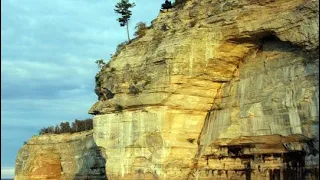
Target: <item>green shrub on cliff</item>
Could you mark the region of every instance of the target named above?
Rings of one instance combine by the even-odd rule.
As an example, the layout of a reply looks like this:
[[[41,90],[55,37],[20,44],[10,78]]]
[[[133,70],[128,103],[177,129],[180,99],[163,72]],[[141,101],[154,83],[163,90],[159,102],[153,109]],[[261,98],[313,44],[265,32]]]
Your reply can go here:
[[[183,7],[187,0],[175,0],[174,4],[173,2],[173,7]]]
[[[96,62],[95,62],[98,66],[99,69],[103,69],[101,68],[104,67],[106,64],[103,59],[99,59],[101,60],[96,60]]]
[[[173,7],[171,3],[171,1],[167,0],[165,2],[165,4],[164,2],[161,6],[161,10],[162,12],[165,8],[168,12],[168,9],[174,8]]]

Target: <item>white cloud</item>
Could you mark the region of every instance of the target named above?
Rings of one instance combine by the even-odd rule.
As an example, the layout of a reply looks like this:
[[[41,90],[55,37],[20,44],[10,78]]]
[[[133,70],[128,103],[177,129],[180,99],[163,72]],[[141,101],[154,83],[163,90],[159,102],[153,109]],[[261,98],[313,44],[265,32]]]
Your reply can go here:
[[[1,167],[1,178],[13,178],[14,176],[14,171],[15,171],[14,167]]]

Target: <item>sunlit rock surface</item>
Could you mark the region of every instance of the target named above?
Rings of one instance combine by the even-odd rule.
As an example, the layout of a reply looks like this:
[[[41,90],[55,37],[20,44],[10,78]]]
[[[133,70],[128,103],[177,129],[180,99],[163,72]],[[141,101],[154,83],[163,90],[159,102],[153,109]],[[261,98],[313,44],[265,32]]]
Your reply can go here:
[[[104,169],[110,180],[133,179],[209,179],[318,179],[319,173],[319,41],[319,2],[312,0],[209,0],[205,1],[189,0],[175,8],[160,14],[152,23],[145,36],[135,39],[115,53],[108,64],[97,74],[95,92],[98,96],[98,100],[88,112],[94,115],[93,135],[79,136],[76,141],[70,140],[61,141],[49,136],[42,136],[31,139],[19,152],[16,168],[16,179],[75,179],[89,175],[91,179],[104,178]]]
[[[89,179],[102,180],[106,180],[104,151],[103,148],[99,148],[93,140],[92,131],[70,134],[49,135],[33,136],[20,150],[16,160],[15,173],[15,180],[44,180],[48,179],[71,180],[71,179],[84,180]]]
[[[145,36],[135,40],[115,54],[108,65],[96,75],[96,92],[100,99],[88,112],[94,115],[94,138],[97,144],[105,148],[107,157],[106,170],[110,179],[248,179],[284,178],[293,177],[299,179],[303,177],[311,179],[318,177],[319,115],[318,53],[319,49],[319,1],[289,0],[265,1],[253,0],[231,1],[206,1],[190,0],[178,8],[159,14]]]

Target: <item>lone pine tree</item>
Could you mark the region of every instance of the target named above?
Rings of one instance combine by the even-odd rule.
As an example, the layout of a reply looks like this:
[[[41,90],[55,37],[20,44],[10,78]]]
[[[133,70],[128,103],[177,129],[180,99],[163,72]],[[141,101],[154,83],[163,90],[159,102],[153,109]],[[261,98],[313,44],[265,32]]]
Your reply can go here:
[[[129,21],[132,14],[132,13],[130,9],[131,8],[135,6],[135,3],[130,3],[129,0],[122,0],[116,4],[114,11],[122,16],[116,20],[120,21],[119,22],[121,27],[126,26],[127,28],[128,42],[130,43],[129,29],[128,24]]]

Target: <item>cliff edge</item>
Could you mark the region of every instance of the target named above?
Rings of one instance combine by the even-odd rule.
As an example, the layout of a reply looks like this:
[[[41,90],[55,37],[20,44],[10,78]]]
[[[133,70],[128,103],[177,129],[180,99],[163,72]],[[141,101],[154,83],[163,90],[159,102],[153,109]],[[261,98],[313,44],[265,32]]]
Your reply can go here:
[[[319,5],[319,1],[291,0],[263,1],[259,0],[221,1],[208,1],[190,0],[174,9],[161,14],[154,20],[144,36],[123,47],[96,76],[96,91],[99,99],[88,112],[94,115],[94,138],[97,144],[105,148],[107,159],[106,170],[110,179],[230,179],[300,178],[304,177],[313,178],[318,177],[319,123],[319,68]]]
[[[202,179],[318,179],[319,175],[319,23],[319,1],[309,0],[187,0],[167,12],[160,13],[147,30],[145,35],[120,48],[105,67],[97,74],[95,92],[99,99],[88,112],[94,115],[94,130],[76,138],[50,135],[36,137],[23,146],[18,155],[16,167],[16,179],[76,179],[88,174],[90,179],[105,178],[104,171],[109,179],[115,180],[128,179]]]

